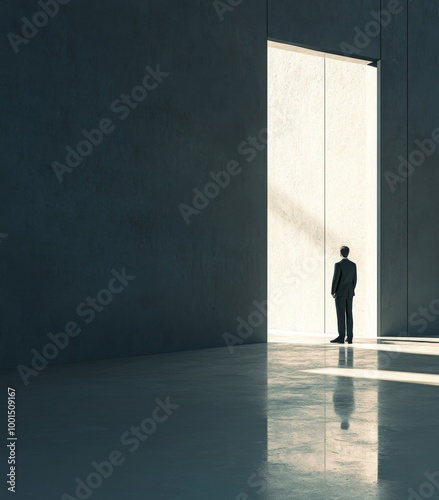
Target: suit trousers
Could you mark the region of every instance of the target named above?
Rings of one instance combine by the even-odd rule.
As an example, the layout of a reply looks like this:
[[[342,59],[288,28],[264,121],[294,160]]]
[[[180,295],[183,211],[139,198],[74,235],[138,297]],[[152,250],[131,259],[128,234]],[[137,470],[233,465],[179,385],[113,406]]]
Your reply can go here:
[[[335,301],[337,316],[339,337],[344,340],[347,332],[348,341],[352,340],[353,336],[353,319],[352,310],[353,298],[343,297],[336,297]]]

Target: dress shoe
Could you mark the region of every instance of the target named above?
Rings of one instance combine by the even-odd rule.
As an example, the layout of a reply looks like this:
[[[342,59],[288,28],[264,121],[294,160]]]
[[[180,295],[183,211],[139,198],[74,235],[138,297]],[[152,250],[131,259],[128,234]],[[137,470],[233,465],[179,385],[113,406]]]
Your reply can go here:
[[[350,341],[349,339],[348,344],[352,344],[353,343],[351,339]]]
[[[340,344],[344,343],[344,339],[342,339],[339,337],[336,338],[330,341],[330,343],[342,343]]]

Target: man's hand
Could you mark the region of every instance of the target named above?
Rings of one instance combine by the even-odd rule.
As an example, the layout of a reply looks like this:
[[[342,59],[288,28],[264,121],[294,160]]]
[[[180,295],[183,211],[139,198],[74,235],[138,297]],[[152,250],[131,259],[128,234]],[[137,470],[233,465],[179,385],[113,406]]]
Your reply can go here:
[[[332,294],[333,298],[335,299],[336,297],[336,293]]]

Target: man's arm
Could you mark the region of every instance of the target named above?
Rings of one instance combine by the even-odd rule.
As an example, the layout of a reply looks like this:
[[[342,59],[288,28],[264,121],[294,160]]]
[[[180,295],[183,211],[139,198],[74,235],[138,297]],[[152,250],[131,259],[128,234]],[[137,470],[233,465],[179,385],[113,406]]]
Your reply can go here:
[[[357,269],[355,264],[354,263],[355,268],[354,266],[354,271],[353,286],[354,291],[356,286],[357,280]]]
[[[331,293],[333,296],[336,294],[339,282],[341,275],[341,271],[339,265],[338,267],[338,263],[337,262],[334,266],[334,273],[332,282]]]

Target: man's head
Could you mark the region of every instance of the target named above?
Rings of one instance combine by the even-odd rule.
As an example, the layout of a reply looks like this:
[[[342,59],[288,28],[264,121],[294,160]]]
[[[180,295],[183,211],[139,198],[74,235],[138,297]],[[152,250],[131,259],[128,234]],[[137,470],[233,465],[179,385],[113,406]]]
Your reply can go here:
[[[342,246],[340,249],[340,255],[345,258],[348,257],[350,249],[346,246]]]

